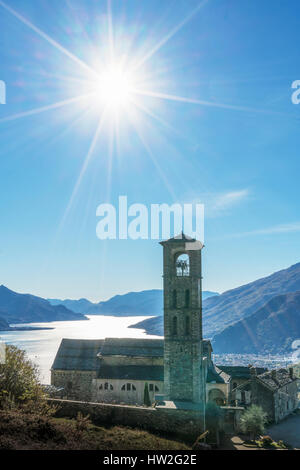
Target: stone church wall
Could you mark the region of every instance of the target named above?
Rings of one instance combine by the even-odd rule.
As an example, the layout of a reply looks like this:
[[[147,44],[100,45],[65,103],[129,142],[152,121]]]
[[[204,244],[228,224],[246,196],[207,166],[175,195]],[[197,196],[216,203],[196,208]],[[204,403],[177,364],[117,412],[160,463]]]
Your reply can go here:
[[[96,372],[92,371],[81,371],[51,370],[51,384],[55,386],[64,388],[63,395],[69,399],[78,400],[86,400],[88,401],[92,399],[92,382],[95,377],[96,379]]]
[[[94,379],[92,385],[93,392],[92,393],[92,401],[106,403],[119,404],[144,405],[144,396],[145,380],[137,381],[139,380],[109,379]],[[158,393],[163,393],[163,381],[153,381],[147,381],[148,385],[149,395],[151,402],[154,402],[154,395]],[[127,390],[127,383],[130,383],[130,390]],[[149,389],[153,387],[153,391]]]

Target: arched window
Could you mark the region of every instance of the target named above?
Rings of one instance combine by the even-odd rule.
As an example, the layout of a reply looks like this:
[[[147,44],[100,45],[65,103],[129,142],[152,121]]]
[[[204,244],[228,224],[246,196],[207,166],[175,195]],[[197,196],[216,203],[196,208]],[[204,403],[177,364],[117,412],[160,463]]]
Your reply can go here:
[[[190,305],[190,291],[191,290],[187,289],[185,291],[185,307],[189,307]]]
[[[186,254],[182,254],[177,257],[175,265],[176,267],[176,275],[179,276],[189,276],[190,268],[189,256]]]
[[[124,384],[121,388],[122,391],[126,391],[124,390],[131,391],[136,391],[136,389],[135,385],[131,383],[126,383],[128,384]]]
[[[246,396],[245,391],[242,391],[241,394],[241,402],[244,404],[246,401]]]
[[[175,315],[173,318],[173,335],[177,335],[177,318]]]
[[[177,290],[175,289],[174,288],[173,293],[172,306],[173,308],[177,308]]]
[[[185,321],[185,334],[188,335],[190,334],[190,317],[188,316],[186,316]]]
[[[111,390],[112,392],[113,388],[113,385],[108,383],[107,381],[104,385],[104,390]],[[99,388],[101,390],[103,389],[103,385],[101,384]]]
[[[159,392],[159,390],[158,386],[155,385],[155,392]]]

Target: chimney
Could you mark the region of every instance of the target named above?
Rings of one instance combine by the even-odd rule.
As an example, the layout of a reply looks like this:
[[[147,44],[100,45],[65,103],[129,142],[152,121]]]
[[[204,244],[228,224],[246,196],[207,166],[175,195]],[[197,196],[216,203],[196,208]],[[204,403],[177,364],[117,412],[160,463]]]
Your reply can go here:
[[[294,374],[293,367],[289,367],[289,374],[291,379],[294,379]]]
[[[257,376],[257,371],[256,367],[252,366],[248,366],[250,367],[250,370],[251,378],[255,378],[253,377]]]

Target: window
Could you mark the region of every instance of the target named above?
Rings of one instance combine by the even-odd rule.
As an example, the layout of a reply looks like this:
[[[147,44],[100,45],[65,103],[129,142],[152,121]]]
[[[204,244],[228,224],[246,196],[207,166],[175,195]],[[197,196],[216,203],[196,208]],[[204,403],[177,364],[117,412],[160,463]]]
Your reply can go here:
[[[154,385],[153,384],[149,384],[149,391],[153,392],[154,390]]]
[[[159,388],[155,385],[155,392],[159,392]]]
[[[113,385],[108,383],[109,382],[105,382],[107,383],[101,384],[100,383],[99,390],[103,390],[103,389],[107,391],[110,390],[112,391],[113,389]]]
[[[190,305],[190,291],[191,290],[187,289],[185,291],[185,306],[187,309]]]
[[[185,334],[188,335],[190,334],[190,317],[188,316],[186,316],[185,321]]]
[[[175,289],[174,288],[173,293],[172,306],[173,308],[177,308],[177,290]]]
[[[173,335],[177,335],[177,318],[175,315],[173,318],[173,329],[172,327],[173,331]]]
[[[242,391],[241,394],[241,402],[244,403],[246,402],[246,396],[245,391]]]
[[[232,386],[234,390],[237,386],[237,383],[235,382],[234,381]]]
[[[124,384],[121,388],[122,391],[126,391],[124,390],[131,391],[136,391],[136,389],[135,385],[134,385],[130,383],[126,383],[128,384]]]
[[[190,269],[189,256],[186,254],[182,254],[177,257],[175,265],[176,267],[176,275],[179,276],[189,276]]]

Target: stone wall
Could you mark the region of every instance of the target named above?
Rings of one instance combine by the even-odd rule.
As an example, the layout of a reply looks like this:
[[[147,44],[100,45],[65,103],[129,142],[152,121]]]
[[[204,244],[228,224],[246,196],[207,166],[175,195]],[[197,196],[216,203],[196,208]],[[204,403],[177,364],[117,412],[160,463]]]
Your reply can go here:
[[[203,421],[201,413],[196,411],[169,409],[162,409],[106,404],[54,399],[49,399],[48,402],[59,407],[56,416],[63,417],[76,418],[78,411],[85,415],[90,415],[90,419],[96,424],[101,425],[120,425],[162,433],[165,435],[172,435],[190,442],[193,442],[203,431]]]
[[[57,387],[61,387],[64,389],[63,396],[69,399],[78,400],[84,400],[88,401],[92,399],[92,382],[95,377],[96,379],[96,372],[92,371],[79,371],[55,370],[51,370],[51,384]]]

